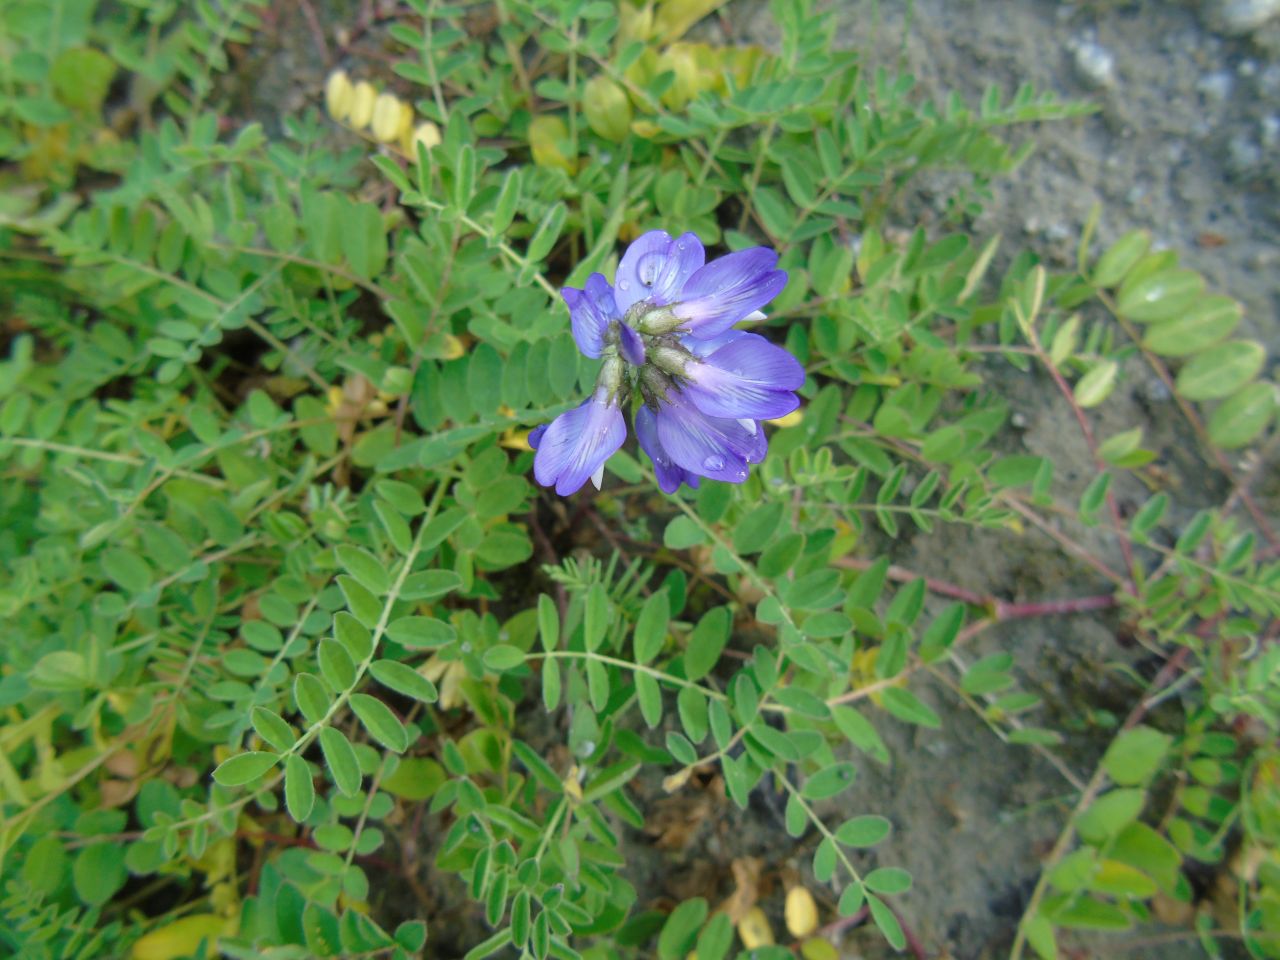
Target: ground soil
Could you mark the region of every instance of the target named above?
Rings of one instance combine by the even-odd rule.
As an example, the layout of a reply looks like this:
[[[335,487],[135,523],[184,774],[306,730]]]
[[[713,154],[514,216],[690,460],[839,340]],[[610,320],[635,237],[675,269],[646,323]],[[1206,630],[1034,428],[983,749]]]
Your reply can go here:
[[[1029,246],[1051,264],[1069,263],[1090,207],[1101,202],[1100,243],[1141,226],[1246,307],[1246,332],[1280,354],[1280,252],[1275,244],[1280,207],[1280,25],[1229,35],[1209,9],[1185,1],[1058,3],[1051,0],[918,0],[914,3],[839,3],[839,43],[865,51],[871,64],[906,69],[917,77],[921,95],[938,100],[954,89],[974,104],[992,81],[1011,91],[1027,80],[1066,99],[1089,98],[1101,108],[1095,115],[1017,133],[1034,138],[1038,150],[1016,174],[995,184],[985,211],[970,227],[980,235],[1002,234],[1005,252]],[[1038,871],[1073,801],[1072,788],[1056,768],[1030,749],[1004,746],[977,716],[944,688],[924,680],[913,688],[943,719],[938,731],[910,728],[874,714],[894,758],[888,768],[860,759],[858,785],[826,810],[834,818],[868,812],[887,814],[896,828],[890,840],[862,862],[900,865],[912,871],[917,885],[894,903],[928,957],[965,960],[1004,956]],[[780,931],[782,888],[799,877],[811,884],[829,921],[838,890],[814,886],[808,869],[814,836],[792,840],[780,829],[780,800],[763,788],[745,813],[726,803],[716,780],[693,783],[674,801],[647,778],[635,784],[655,829],[627,834],[629,872],[644,908],[669,906],[684,896],[728,897],[736,885],[732,864],[758,862],[761,899]],[[1137,691],[1113,665],[1146,666],[1124,642],[1115,615],[1019,622],[991,631],[967,657],[1002,649],[1014,653],[1022,684],[1047,700],[1038,722],[1066,733],[1063,764],[1086,779],[1111,734],[1107,723],[1126,712]],[[1010,600],[1051,599],[1097,592],[1106,586],[1042,539],[949,528],[886,545],[896,563]],[[276,127],[281,116],[318,102],[325,72],[334,65],[389,76],[390,54],[376,42],[362,44],[360,56],[339,53],[336,31],[361,31],[361,14],[377,4],[312,0],[331,55],[325,58],[300,4],[274,4],[263,50],[249,56],[243,76],[248,110]],[[1101,435],[1142,422],[1189,508],[1223,494],[1223,484],[1203,467],[1167,393],[1140,365],[1131,366],[1117,401],[1102,412]],[[1009,449],[1053,456],[1065,491],[1080,490],[1093,475],[1088,453],[1069,414],[1045,380],[1001,365],[988,373],[1014,409],[1016,430],[1003,440]],[[1072,957],[1180,958],[1202,955],[1188,942],[1145,943],[1158,929],[1103,941],[1078,940]],[[776,32],[765,3],[744,0],[706,29],[710,38],[775,44]],[[921,179],[894,214],[900,226],[938,229],[954,180]],[[480,927],[452,880],[427,876],[426,883],[457,935],[433,940],[442,957]],[[844,931],[843,955],[871,959],[891,955],[877,934],[864,928]],[[1262,469],[1259,495],[1274,514],[1280,495],[1272,469]],[[527,734],[551,749],[558,732],[552,727]],[[1137,504],[1146,491],[1136,484],[1120,488],[1121,497]]]

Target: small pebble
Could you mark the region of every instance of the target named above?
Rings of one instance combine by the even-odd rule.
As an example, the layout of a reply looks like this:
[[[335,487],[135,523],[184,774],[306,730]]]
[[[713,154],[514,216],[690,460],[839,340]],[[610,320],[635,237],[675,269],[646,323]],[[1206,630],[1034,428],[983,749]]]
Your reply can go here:
[[[1088,83],[1097,87],[1109,87],[1115,82],[1115,56],[1108,50],[1093,40],[1085,39],[1074,42],[1072,46],[1073,61],[1078,74]]]
[[[1262,131],[1261,136],[1262,145],[1269,149],[1275,148],[1280,142],[1280,114],[1271,114],[1264,117],[1261,122]]]
[[[1252,32],[1280,14],[1280,0],[1213,0],[1205,5],[1209,23],[1211,27],[1229,35],[1244,35]]]
[[[1229,140],[1227,150],[1227,159],[1228,165],[1233,172],[1240,174],[1248,174],[1254,171],[1261,165],[1263,157],[1262,148],[1244,135],[1236,135]]]
[[[1219,70],[1205,75],[1197,82],[1196,90],[1211,102],[1223,103],[1230,97],[1234,84],[1234,79],[1231,73],[1225,70]]]

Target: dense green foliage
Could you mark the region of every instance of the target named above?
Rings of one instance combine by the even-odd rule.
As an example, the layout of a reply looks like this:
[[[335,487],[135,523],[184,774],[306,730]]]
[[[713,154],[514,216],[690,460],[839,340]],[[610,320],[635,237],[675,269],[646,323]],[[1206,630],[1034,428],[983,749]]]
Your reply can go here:
[[[25,958],[188,955],[259,957],[435,955],[423,938],[455,921],[420,914],[388,896],[409,850],[429,843],[434,867],[474,899],[492,935],[468,955],[724,957],[734,948],[731,920],[693,899],[665,916],[628,879],[626,832],[646,822],[636,778],[652,771],[674,792],[702,765],[716,765],[738,807],[758,788],[782,793],[788,832],[816,837],[811,873],[850,917],[864,910],[893,946],[906,942],[893,899],[923,883],[874,853],[892,814],[851,801],[859,767],[891,759],[877,727],[940,722],[912,685],[924,675],[974,708],[1010,750],[1042,750],[1069,776],[1063,832],[1028,905],[1013,949],[1053,957],[1072,929],[1124,929],[1148,919],[1154,897],[1190,903],[1189,864],[1219,865],[1236,885],[1238,934],[1255,956],[1280,956],[1280,668],[1277,539],[1248,492],[1257,460],[1235,452],[1274,446],[1276,393],[1258,343],[1234,336],[1241,309],[1135,232],[1100,253],[1086,232],[1075,269],[1052,272],[1024,251],[997,277],[998,245],[963,232],[991,180],[1021,163],[1033,142],[1018,125],[1082,112],[1031,92],[923,104],[908,77],[862,70],[857,53],[833,50],[834,21],[800,0],[779,0],[777,51],[719,48],[680,39],[714,3],[504,2],[480,30],[472,6],[420,1],[389,33],[403,50],[392,85],[442,132],[438,146],[361,143],[315,110],[285,118],[278,139],[234,114],[220,85],[230,43],[254,44],[262,0],[4,2],[0,9],[0,617],[0,952]],[[602,492],[563,502],[532,486],[524,431],[576,403],[596,371],[575,349],[557,288],[614,266],[621,243],[649,228],[697,231],[709,247],[775,246],[792,280],[760,328],[808,367],[801,417],[772,431],[770,457],[746,482],[663,498],[639,453],[615,454]],[[1133,709],[1088,777],[1072,775],[1007,652],[974,658],[963,648],[990,626],[1025,615],[1112,608],[1160,666],[1132,679]],[[1059,612],[954,594],[888,564],[893,537],[955,524],[1052,538],[1101,592]],[[1172,390],[1206,467],[1223,478],[1222,503],[1186,510],[1157,492],[1125,519],[1111,489],[1153,463],[1139,428],[1095,439],[1090,418],[1144,364]],[[1006,451],[1007,404],[990,380],[1027,370],[1080,419],[1097,474],[1082,490],[1056,477],[1052,459]],[[946,233],[902,229],[897,201],[912,180],[939,169],[958,179]],[[1220,932],[1198,914],[1207,951]]]

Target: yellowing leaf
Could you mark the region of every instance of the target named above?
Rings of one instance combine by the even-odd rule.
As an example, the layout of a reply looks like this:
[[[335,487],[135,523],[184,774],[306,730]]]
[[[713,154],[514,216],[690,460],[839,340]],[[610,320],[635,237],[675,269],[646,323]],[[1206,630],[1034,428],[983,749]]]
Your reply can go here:
[[[530,123],[528,135],[530,146],[535,164],[544,167],[558,167],[572,176],[576,171],[576,159],[566,155],[565,150],[569,136],[568,128],[564,119],[558,116],[539,116]]]
[[[233,935],[238,927],[239,917],[226,918],[213,914],[196,914],[175,921],[153,930],[134,943],[131,954],[132,960],[177,960],[195,953],[202,940],[207,940],[212,947],[219,935]]]
[[[668,44],[680,39],[696,22],[724,5],[728,0],[663,0],[658,5],[656,13],[653,18],[652,35],[659,43]]]

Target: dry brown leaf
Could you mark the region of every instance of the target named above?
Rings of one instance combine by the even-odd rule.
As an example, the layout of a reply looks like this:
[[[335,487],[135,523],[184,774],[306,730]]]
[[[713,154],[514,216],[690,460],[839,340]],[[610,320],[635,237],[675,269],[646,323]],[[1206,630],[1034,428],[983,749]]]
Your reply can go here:
[[[725,913],[736,926],[742,923],[759,899],[762,862],[758,857],[734,858],[731,865],[735,886],[734,892],[720,905],[719,910]]]

